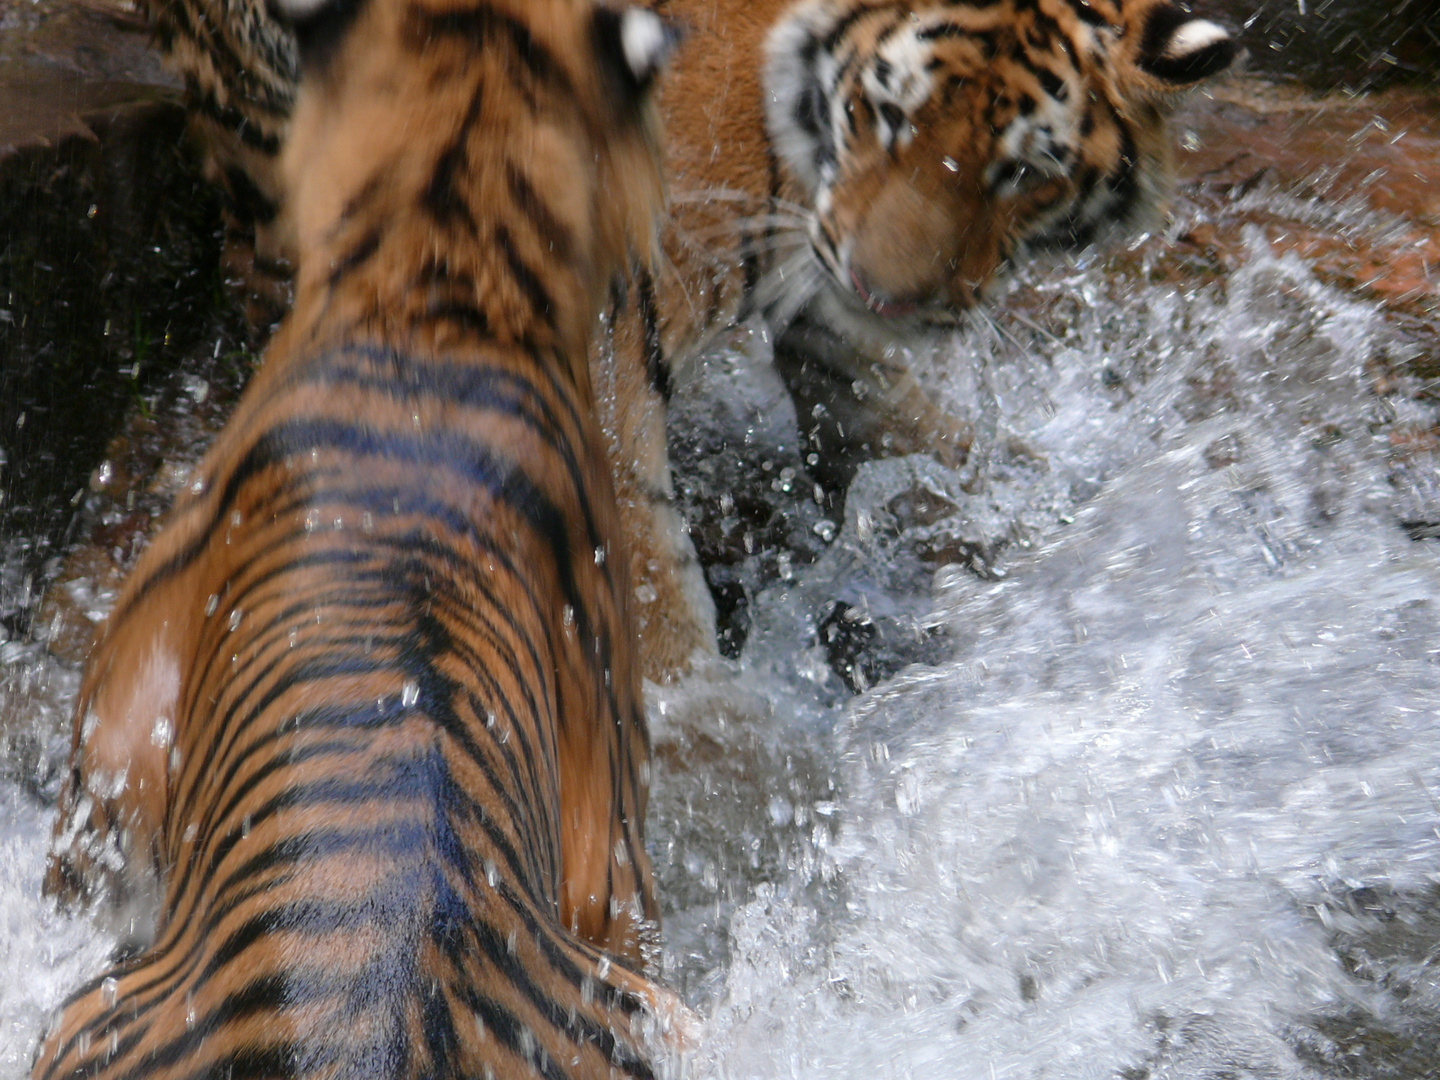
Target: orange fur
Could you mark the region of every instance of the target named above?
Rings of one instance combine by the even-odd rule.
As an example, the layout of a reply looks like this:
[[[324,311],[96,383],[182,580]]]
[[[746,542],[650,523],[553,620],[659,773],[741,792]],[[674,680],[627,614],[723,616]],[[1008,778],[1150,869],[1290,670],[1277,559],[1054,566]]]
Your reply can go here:
[[[1166,0],[1009,0],[977,5],[925,0],[653,0],[654,6],[688,26],[690,39],[662,96],[674,199],[661,263],[647,289],[636,288],[610,311],[608,346],[595,359],[605,430],[636,581],[643,670],[654,679],[683,670],[692,655],[715,652],[714,607],[674,501],[665,446],[664,388],[670,372],[739,318],[761,314],[778,334],[796,321],[795,342],[838,339],[848,346],[813,358],[863,389],[880,445],[895,453],[927,451],[954,465],[965,459],[973,433],[968,423],[946,412],[915,382],[896,349],[960,323],[1010,261],[1027,256],[1023,240],[1071,247],[1153,215],[1167,191],[1170,148],[1165,116],[1175,92],[1228,64],[1233,48],[1220,30],[1186,15]],[[197,112],[207,125],[223,114],[246,121],[213,142],[221,176],[248,175],[278,213],[268,238],[304,221],[262,165],[231,149],[237,131],[279,136],[290,41],[255,0],[149,0],[162,40],[193,87]],[[822,208],[810,168],[791,159],[794,139],[777,134],[767,108],[787,91],[774,83],[772,34],[807,21],[843,26],[832,45],[852,59],[836,91],[855,119]],[[1064,221],[1088,170],[1108,174],[1126,158],[1137,196],[1110,210],[1098,205],[1078,229]],[[941,20],[953,30],[890,58],[905,137],[892,140],[874,60],[904,36],[904,23],[931,27]],[[1022,132],[1025,103],[1046,102],[1037,115],[1054,129],[1085,120],[1089,128],[1050,147],[1041,127]],[[1058,83],[1067,90],[1065,103],[1048,96]],[[1061,163],[1051,157],[1061,147],[1075,156]]]
[[[93,649],[84,680],[47,888],[123,901],[147,877],[164,892],[154,941],[73,994],[36,1057],[35,1078],[222,1075],[479,1077],[536,1069],[553,1077],[649,1076],[646,1024],[682,1010],[642,974],[641,935],[657,916],[643,830],[649,767],[625,553],[595,414],[585,345],[612,276],[649,255],[662,194],[652,115],[597,6],[584,0],[367,0],[341,39],[309,67],[284,161],[302,252],[295,307],[166,528],[142,557]]]
[[[672,525],[662,389],[645,372],[681,365],[719,331],[750,315],[763,315],[778,335],[794,324],[796,344],[808,340],[807,324],[850,346],[813,355],[813,361],[861,384],[889,452],[930,451],[951,464],[964,460],[973,432],[918,387],[896,348],[959,324],[1029,240],[1072,247],[1155,216],[1169,186],[1170,137],[1165,118],[1176,91],[1228,64],[1234,49],[1218,27],[1191,19],[1165,0],[1010,0],[974,6],[937,0],[661,0],[658,7],[690,28],[690,39],[661,95],[672,199],[650,320],[636,288],[617,310],[611,381],[624,391],[607,423],[625,527],[636,551],[636,581],[657,600],[639,614],[647,628],[646,671],[652,678],[684,667],[688,650],[714,651],[710,606],[692,602],[698,571],[688,539]],[[840,127],[832,178],[817,179],[815,163],[794,151],[798,124],[778,56],[800,69],[800,26],[820,26],[811,42],[836,57],[835,109],[818,127]],[[1115,177],[1115,203],[1087,206],[1087,190]],[[1172,41],[1207,45],[1209,52],[1149,54]],[[897,129],[884,118],[887,102],[904,121]],[[1185,26],[1206,30],[1187,39],[1174,32]]]

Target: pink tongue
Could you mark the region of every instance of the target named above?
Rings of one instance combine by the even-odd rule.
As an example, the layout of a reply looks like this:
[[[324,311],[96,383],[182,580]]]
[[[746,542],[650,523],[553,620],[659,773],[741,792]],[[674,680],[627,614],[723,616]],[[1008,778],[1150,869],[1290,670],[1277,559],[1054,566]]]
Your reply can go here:
[[[867,307],[875,313],[884,317],[896,317],[912,313],[916,309],[916,305],[912,303],[892,303],[874,300],[868,293],[857,274],[852,267],[850,274],[855,289]]]

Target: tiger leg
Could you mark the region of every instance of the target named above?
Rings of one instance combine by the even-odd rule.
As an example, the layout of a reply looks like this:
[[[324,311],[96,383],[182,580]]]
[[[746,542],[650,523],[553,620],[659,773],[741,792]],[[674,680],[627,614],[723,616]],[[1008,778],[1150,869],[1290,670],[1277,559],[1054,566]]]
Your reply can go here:
[[[877,334],[873,326],[856,324],[839,311],[820,311],[818,321],[803,317],[787,330],[777,348],[777,360],[783,364],[785,353],[820,364],[856,389],[875,452],[885,457],[926,452],[947,466],[958,467],[965,463],[974,438],[973,424],[944,410],[914,378],[904,355],[895,349],[895,338]],[[847,331],[843,339],[823,325],[844,325]]]
[[[601,350],[595,384],[620,513],[620,526],[630,551],[635,620],[638,633],[641,672],[645,678],[660,682],[686,671],[695,657],[718,655],[715,607],[684,518],[676,506],[666,444],[666,407],[669,394],[669,370],[659,344],[654,298],[647,275],[640,275],[631,290],[630,303],[614,307],[609,347]]]
[[[652,869],[642,836],[650,766],[639,699],[623,705],[617,731],[562,731],[560,738],[560,811],[563,876],[560,897],[561,918],[566,928],[599,948],[644,967],[644,933],[658,918]]]
[[[62,792],[45,881],[45,891],[66,901],[104,900],[115,931],[131,945],[150,936],[161,867],[170,757],[181,680],[179,607],[167,598],[178,594],[160,590],[125,610],[97,642],[87,667],[87,677],[75,712],[69,770]]]

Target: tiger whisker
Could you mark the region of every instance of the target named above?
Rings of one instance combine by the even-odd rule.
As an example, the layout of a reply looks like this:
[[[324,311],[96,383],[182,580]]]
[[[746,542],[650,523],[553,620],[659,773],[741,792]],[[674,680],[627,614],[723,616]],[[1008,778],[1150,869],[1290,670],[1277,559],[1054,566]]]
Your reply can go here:
[[[805,229],[783,221],[767,222],[750,219],[743,219],[738,221],[701,229],[692,228],[683,230],[685,236],[694,238],[703,243],[720,240],[727,240],[737,235],[745,236],[746,241],[763,239],[784,238],[796,243],[808,242],[808,233]]]
[[[766,203],[776,210],[793,213],[799,218],[809,218],[813,212],[809,207],[777,196],[757,197],[750,193],[728,188],[711,188],[670,193],[671,204],[696,205],[719,201],[730,202]]]

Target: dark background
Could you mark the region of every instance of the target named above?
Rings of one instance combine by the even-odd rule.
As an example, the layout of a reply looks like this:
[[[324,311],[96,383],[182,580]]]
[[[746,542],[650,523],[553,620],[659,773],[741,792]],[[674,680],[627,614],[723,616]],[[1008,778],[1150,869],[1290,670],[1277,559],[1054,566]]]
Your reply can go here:
[[[1366,89],[1401,81],[1434,85],[1440,81],[1440,0],[1400,0],[1392,4],[1369,0],[1303,0],[1250,0],[1196,0],[1190,5],[1196,13],[1218,20],[1237,32],[1250,53],[1249,69],[1259,73],[1298,77],[1318,89]]]

